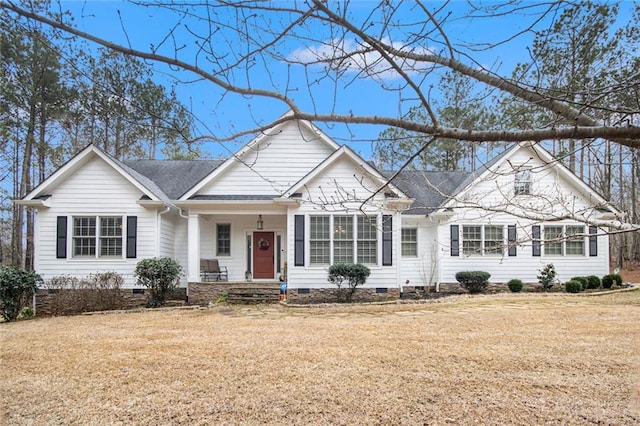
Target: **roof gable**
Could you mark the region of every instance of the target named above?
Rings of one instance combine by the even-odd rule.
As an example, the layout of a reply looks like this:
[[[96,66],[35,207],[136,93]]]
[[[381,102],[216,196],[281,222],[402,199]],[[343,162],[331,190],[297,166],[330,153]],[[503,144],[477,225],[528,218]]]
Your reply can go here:
[[[538,172],[554,172],[557,178],[576,189],[578,193],[592,204],[605,205],[613,211],[618,212],[608,201],[565,166],[538,143],[532,142],[520,142],[514,144],[500,155],[490,161],[475,173],[470,173],[452,194],[458,199],[463,198],[483,182],[492,181],[504,176],[507,169],[515,176],[515,171],[520,167],[536,166],[533,168]],[[515,157],[522,156],[523,152],[528,152],[528,161],[514,161]],[[452,198],[444,203],[441,207],[445,208],[452,207],[456,200]]]
[[[355,166],[362,169],[375,183],[378,187],[387,187],[396,197],[408,199],[409,197],[396,187],[393,183],[389,183],[386,177],[357,154],[352,149],[347,146],[343,146],[336,151],[291,187],[283,194],[283,198],[290,197],[294,194],[298,193],[313,180],[327,171],[333,165],[342,159],[346,158]]]
[[[111,167],[147,197],[152,200],[169,202],[168,198],[153,181],[141,175],[137,172],[92,144],[90,144],[73,157],[55,172],[41,183],[22,199],[24,201],[30,201],[48,195],[59,185],[90,161],[95,158],[99,158]]]
[[[203,195],[220,195],[238,190],[245,195],[249,190],[256,194],[279,196],[292,184],[291,180],[302,176],[340,147],[319,129],[307,121],[296,120],[283,122],[253,139],[209,174],[183,194],[179,200],[184,200]],[[244,184],[244,189],[239,188],[240,183]]]

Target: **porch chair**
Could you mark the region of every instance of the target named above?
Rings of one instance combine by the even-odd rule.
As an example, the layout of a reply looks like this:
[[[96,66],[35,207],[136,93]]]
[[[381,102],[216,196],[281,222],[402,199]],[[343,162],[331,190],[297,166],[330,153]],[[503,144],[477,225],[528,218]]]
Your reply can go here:
[[[228,270],[226,266],[220,266],[217,259],[200,259],[200,269],[201,277],[202,281],[228,281]]]

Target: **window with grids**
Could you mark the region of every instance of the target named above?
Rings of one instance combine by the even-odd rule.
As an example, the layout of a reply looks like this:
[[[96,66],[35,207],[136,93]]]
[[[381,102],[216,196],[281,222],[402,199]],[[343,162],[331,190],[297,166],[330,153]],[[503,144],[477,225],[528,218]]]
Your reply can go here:
[[[377,264],[377,224],[376,217],[370,216],[357,216],[357,262],[365,264]]]
[[[341,215],[329,216],[309,216],[309,264],[314,265],[325,265],[339,263],[351,263],[355,262],[374,265],[378,263],[378,216],[365,216]]]
[[[463,255],[482,255],[482,226],[463,226],[463,233],[462,237],[463,241]]]
[[[74,256],[95,256],[96,252],[96,217],[73,217],[73,247],[72,251]]]
[[[565,243],[565,254],[569,256],[570,255],[585,255],[585,245],[584,226],[566,226],[566,233],[567,239]]]
[[[401,244],[402,250],[401,252],[402,256],[411,257],[417,257],[417,228],[402,228],[401,233]]]
[[[100,233],[99,238],[100,256],[122,256],[123,239],[122,238],[122,217],[100,217]]]
[[[330,264],[330,220],[329,216],[310,216],[310,242],[310,264]]]
[[[333,233],[333,248],[334,252],[333,257],[333,263],[352,263],[354,260],[353,245],[354,241],[353,234],[353,216],[334,216]]]
[[[514,187],[515,191],[515,195],[526,195],[530,194],[531,178],[531,170],[527,169],[523,169],[516,171]]]
[[[563,255],[563,226],[545,226],[544,231],[544,251],[545,255]]]
[[[503,253],[504,242],[503,227],[501,226],[493,226],[485,225],[484,228],[484,253],[488,255],[502,255]]]
[[[73,217],[72,253],[74,257],[91,256],[95,257],[97,252],[100,257],[117,256],[122,256],[123,243],[122,230],[122,217],[118,216],[110,217],[106,217],[85,216],[83,217]]]
[[[217,256],[231,256],[231,224],[216,224],[216,252]]]

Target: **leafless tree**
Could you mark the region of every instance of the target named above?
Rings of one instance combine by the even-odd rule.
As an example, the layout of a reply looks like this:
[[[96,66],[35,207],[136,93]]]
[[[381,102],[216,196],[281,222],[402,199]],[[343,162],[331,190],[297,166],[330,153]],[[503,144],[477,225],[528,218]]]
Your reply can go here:
[[[224,0],[195,2],[179,0],[132,3],[148,14],[162,16],[167,30],[154,40],[141,42],[134,35],[122,16],[121,27],[110,36],[100,35],[81,29],[65,14],[52,18],[5,0],[0,2],[0,8],[17,20],[33,20],[116,51],[168,67],[179,85],[209,83],[212,109],[223,110],[233,102],[242,101],[247,115],[260,110],[260,116],[243,129],[228,125],[229,131],[211,131],[198,139],[223,142],[264,131],[284,121],[302,119],[330,125],[344,124],[351,130],[360,125],[391,127],[425,135],[425,144],[416,150],[427,149],[431,140],[443,138],[479,143],[560,140],[600,140],[634,150],[640,149],[639,116],[640,60],[635,54],[639,40],[632,34],[640,9],[629,10],[618,27],[630,31],[619,47],[617,61],[607,65],[619,68],[610,74],[607,81],[587,88],[580,87],[581,93],[563,93],[548,86],[541,80],[534,84],[520,80],[511,68],[502,65],[498,57],[524,38],[550,28],[554,18],[574,4],[566,1],[540,2],[505,1],[484,6],[454,2],[357,2],[310,0],[293,2],[231,1]],[[493,92],[505,94],[545,112],[548,119],[543,127],[535,124],[518,128],[505,128],[495,123],[484,128],[460,128],[443,126],[433,102],[437,82],[448,72],[454,72]],[[466,30],[472,21],[478,27],[503,25],[514,30],[499,36]],[[425,120],[414,120],[406,113],[417,104],[425,111]],[[90,28],[91,17],[84,17],[82,28]],[[124,43],[115,41],[115,35],[126,36]],[[538,58],[532,56],[528,62],[535,68]],[[267,118],[263,111],[278,111]],[[367,92],[368,97],[363,103],[361,98]],[[388,102],[390,92],[394,102]]]

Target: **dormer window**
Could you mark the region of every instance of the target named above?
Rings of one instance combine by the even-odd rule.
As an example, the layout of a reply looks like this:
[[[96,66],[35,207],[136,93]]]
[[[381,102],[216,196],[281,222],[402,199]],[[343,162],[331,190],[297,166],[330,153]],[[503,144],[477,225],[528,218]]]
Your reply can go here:
[[[530,195],[531,179],[531,169],[518,169],[515,174],[515,178],[514,189],[515,187],[514,195]]]

